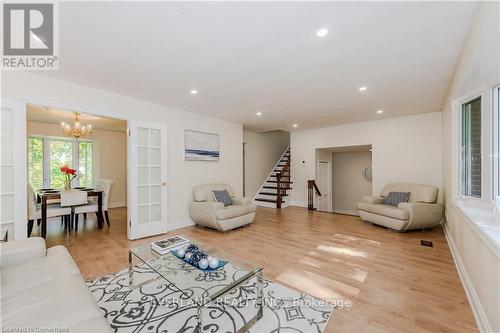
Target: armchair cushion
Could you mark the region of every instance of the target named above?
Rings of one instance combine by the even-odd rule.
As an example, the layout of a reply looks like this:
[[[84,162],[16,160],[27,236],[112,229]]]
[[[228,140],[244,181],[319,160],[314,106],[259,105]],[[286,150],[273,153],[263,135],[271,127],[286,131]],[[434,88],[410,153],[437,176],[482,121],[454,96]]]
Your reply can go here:
[[[378,204],[371,204],[363,202],[358,202],[358,209],[361,210],[376,214],[393,218],[401,220],[407,220],[410,218],[410,214],[408,211],[393,206]]]
[[[255,212],[255,206],[251,204],[247,205],[233,205],[220,209],[216,211],[216,216],[218,220],[226,220],[232,218],[242,216],[251,213]]]

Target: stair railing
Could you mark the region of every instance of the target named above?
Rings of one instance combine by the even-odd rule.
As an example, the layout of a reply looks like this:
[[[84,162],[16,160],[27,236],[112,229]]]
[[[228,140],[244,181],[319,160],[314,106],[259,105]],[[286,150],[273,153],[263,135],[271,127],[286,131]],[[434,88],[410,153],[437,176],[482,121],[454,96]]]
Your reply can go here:
[[[282,197],[286,195],[286,191],[290,186],[290,159],[291,161],[290,155],[289,155],[287,160],[280,172],[276,173],[277,195],[276,204],[276,208],[280,210],[282,202]]]
[[[308,180],[308,210],[315,210],[314,205],[314,190],[318,196],[321,196],[321,193],[315,181],[316,180]]]

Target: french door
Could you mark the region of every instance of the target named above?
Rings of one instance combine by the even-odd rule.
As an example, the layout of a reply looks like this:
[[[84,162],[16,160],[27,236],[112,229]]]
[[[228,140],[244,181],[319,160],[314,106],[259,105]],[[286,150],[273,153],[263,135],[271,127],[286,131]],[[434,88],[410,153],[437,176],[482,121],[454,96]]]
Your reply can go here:
[[[167,146],[166,125],[139,121],[129,121],[129,134],[130,138],[128,147],[129,151],[129,193],[128,214],[129,218],[128,239],[135,239],[165,233],[167,229],[167,186],[166,181],[167,177]]]

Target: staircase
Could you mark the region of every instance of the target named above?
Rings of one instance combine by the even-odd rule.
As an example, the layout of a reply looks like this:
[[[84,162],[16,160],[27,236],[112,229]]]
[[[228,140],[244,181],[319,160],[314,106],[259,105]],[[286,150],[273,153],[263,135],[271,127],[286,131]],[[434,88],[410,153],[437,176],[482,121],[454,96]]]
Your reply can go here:
[[[259,190],[254,199],[254,203],[259,206],[278,208],[280,208],[288,205],[289,201],[289,194],[291,189],[290,166],[290,147],[288,147],[274,167]]]

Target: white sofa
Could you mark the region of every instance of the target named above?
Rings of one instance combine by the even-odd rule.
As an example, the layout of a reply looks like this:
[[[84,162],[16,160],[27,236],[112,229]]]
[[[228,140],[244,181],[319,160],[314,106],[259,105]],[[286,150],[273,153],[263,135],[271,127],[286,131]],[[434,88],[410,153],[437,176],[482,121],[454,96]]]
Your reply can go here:
[[[3,331],[36,332],[36,329],[55,328],[71,332],[112,332],[110,326],[100,310],[85,283],[76,264],[65,247],[61,246],[55,246],[47,249],[43,237],[1,243],[0,263],[1,285],[1,324]]]
[[[362,202],[358,202],[357,206],[359,214],[362,220],[387,227],[395,230],[402,231],[417,229],[430,228],[439,224],[443,217],[444,210],[443,205],[437,202],[439,189],[433,186],[408,183],[393,183],[385,186],[379,197],[364,197]],[[384,204],[385,199],[390,192],[410,192],[410,197],[408,202],[400,203],[397,207]]]
[[[193,192],[193,201],[190,205],[190,212],[192,220],[199,225],[216,229],[220,231],[227,231],[245,225],[252,223],[255,217],[256,206],[247,198],[237,198],[229,185],[223,184],[208,184],[194,187]],[[220,191],[227,190],[232,200],[233,204],[225,207],[223,203],[215,201],[213,197],[213,191]]]

